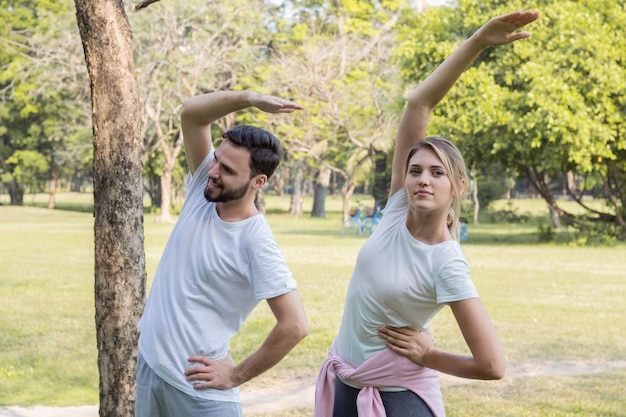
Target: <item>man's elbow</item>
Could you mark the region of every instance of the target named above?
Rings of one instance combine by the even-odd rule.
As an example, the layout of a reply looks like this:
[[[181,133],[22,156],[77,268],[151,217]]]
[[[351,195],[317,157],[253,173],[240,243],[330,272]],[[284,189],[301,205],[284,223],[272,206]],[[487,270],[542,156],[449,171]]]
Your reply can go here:
[[[308,321],[305,318],[304,320],[300,320],[293,328],[294,336],[295,339],[297,339],[297,343],[304,339],[308,335],[310,330],[309,329]]]

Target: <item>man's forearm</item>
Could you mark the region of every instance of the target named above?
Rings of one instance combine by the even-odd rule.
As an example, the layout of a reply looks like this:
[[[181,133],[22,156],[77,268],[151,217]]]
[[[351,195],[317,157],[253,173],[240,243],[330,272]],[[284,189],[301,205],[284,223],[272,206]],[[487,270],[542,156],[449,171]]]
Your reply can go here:
[[[237,386],[246,382],[268,370],[280,362],[308,333],[308,328],[305,323],[299,323],[292,325],[276,325],[259,349],[234,368],[233,373],[233,377],[234,381]]]
[[[199,126],[205,126],[231,113],[251,106],[250,98],[252,94],[259,94],[252,91],[220,91],[212,93],[198,95],[185,100],[182,105],[181,116],[183,123]]]

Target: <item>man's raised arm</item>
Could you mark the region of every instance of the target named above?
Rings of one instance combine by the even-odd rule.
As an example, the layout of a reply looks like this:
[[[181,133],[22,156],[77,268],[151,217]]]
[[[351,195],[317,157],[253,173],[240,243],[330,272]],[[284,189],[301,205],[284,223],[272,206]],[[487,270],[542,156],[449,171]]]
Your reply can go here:
[[[185,148],[185,152],[190,170],[193,174],[197,168],[211,150],[212,142],[210,127],[211,123],[233,112],[250,107],[256,107],[263,111],[271,113],[290,113],[296,110],[302,110],[301,106],[289,100],[248,90],[249,91],[221,91],[195,96],[183,102],[181,114],[181,124]]]

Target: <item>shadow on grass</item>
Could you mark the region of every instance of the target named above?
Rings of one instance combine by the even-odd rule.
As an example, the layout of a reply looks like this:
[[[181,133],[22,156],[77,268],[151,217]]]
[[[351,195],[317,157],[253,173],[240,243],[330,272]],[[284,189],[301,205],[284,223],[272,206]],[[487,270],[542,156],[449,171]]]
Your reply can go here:
[[[525,245],[539,243],[538,240],[537,233],[533,231],[526,231],[522,232],[518,231],[509,234],[501,233],[495,233],[489,230],[481,231],[474,230],[467,241],[461,244],[486,245],[492,245],[496,244],[509,245]]]
[[[94,205],[91,203],[74,203],[62,202],[55,204],[54,210],[70,211],[84,213],[93,213],[94,209]],[[47,209],[49,204],[42,202],[25,202],[22,206],[29,207],[42,208]]]
[[[462,242],[462,246],[466,244],[491,246],[494,245],[527,245],[540,243],[536,230],[525,228],[523,229],[516,225],[509,227],[506,225],[486,225],[472,230],[468,241]],[[340,224],[335,228],[299,228],[295,229],[291,227],[281,230],[278,228],[274,228],[275,233],[287,235],[339,237],[345,239],[365,240],[370,236],[366,234],[360,235],[353,230],[347,228],[342,231]],[[564,238],[557,238],[554,243],[564,243],[568,240]]]
[[[545,219],[531,217],[526,224],[512,223],[482,223],[468,226],[469,239],[461,244],[482,245],[529,245],[541,243],[539,233],[539,224],[543,224]],[[310,216],[310,212],[304,213],[300,218],[304,223],[299,227],[293,228],[293,222],[289,221],[290,225],[281,226],[273,227],[274,232],[287,235],[295,235],[315,237],[340,237],[346,239],[366,240],[369,236],[368,234],[359,235],[354,229],[347,226],[342,229],[341,224],[342,212],[327,211],[325,218],[314,218]],[[93,202],[61,201],[56,201],[55,210],[71,211],[83,213],[94,213],[94,206]],[[574,238],[566,230],[560,231],[555,230],[552,243],[557,244],[566,244]],[[292,221],[295,217],[289,215],[288,210],[280,208],[268,208],[265,214],[269,217],[283,217]],[[47,208],[47,202],[41,201],[24,202],[24,206],[40,208]],[[153,214],[154,208],[145,206],[143,211],[146,215]]]
[[[62,202],[57,202],[55,206],[54,210],[69,211],[83,213],[94,213],[94,203],[84,203]],[[39,202],[29,202],[22,205],[26,207],[31,207],[47,209],[48,208],[47,203]],[[143,214],[147,215],[150,214],[154,214],[154,208],[145,206],[143,208]]]

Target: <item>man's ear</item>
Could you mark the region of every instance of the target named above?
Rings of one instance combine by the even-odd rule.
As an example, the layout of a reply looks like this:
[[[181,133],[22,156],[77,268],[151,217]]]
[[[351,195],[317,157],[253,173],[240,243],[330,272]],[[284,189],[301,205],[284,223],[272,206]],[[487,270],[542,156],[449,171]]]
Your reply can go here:
[[[257,174],[253,179],[252,184],[252,188],[256,190],[257,190],[263,187],[267,183],[268,179],[268,177],[264,174]]]

